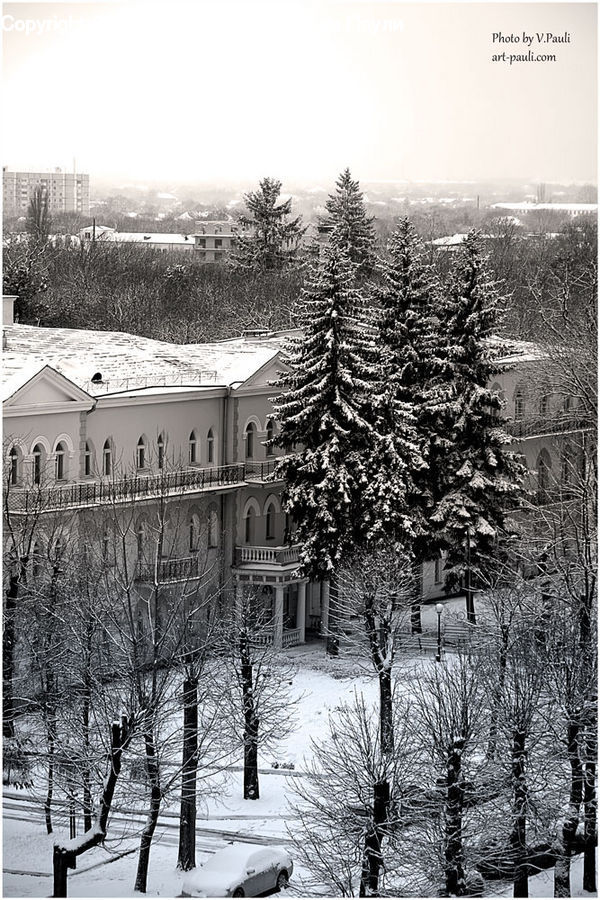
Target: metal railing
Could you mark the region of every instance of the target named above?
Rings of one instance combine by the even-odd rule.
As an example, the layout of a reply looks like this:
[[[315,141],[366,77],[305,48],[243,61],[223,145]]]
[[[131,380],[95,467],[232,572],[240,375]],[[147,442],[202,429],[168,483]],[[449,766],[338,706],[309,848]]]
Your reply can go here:
[[[584,416],[567,413],[554,415],[530,417],[522,420],[506,422],[503,427],[509,435],[519,438],[523,438],[553,434],[560,434],[572,431],[579,431],[591,428],[589,419]]]
[[[279,459],[273,458],[263,462],[253,462],[247,461],[245,464],[245,476],[247,481],[252,482],[272,481],[276,483],[278,479],[274,478],[275,468]]]
[[[156,579],[159,583],[184,581],[191,579],[198,578],[201,574],[198,560],[198,556],[158,560],[157,565],[149,564],[138,564],[136,571],[136,580],[144,582],[152,582]]]
[[[236,547],[236,564],[255,564],[288,565],[298,563],[300,549],[299,545],[286,546],[282,547],[275,547],[249,546]]]
[[[62,485],[58,487],[23,489],[11,486],[8,498],[9,510],[17,512],[42,512],[94,506],[171,496],[186,493],[198,493],[245,484],[245,465],[240,463],[200,469],[193,468],[172,472],[164,472],[157,475],[132,475],[114,479]]]

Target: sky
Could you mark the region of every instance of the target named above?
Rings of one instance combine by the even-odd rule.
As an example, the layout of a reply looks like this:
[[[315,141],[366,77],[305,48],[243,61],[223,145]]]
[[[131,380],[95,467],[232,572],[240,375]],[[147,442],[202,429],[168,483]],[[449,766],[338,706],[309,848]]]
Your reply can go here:
[[[160,3],[126,0],[100,3],[6,3],[3,7],[4,164],[14,169],[77,168],[94,176],[132,180],[231,182],[269,176],[327,186],[346,165],[363,181],[460,181],[518,179],[554,182],[596,182],[597,88],[596,3],[404,3],[331,0],[175,0]],[[554,54],[555,61],[509,61],[509,55],[527,54],[522,34],[533,35],[532,55]],[[570,38],[561,44],[546,40],[547,34]]]

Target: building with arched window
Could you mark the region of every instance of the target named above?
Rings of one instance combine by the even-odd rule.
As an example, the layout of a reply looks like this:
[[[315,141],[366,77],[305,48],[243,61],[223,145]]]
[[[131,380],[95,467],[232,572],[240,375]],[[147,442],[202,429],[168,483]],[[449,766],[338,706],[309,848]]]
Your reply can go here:
[[[273,444],[277,429],[272,402],[275,382],[284,365],[280,352],[285,335],[250,336],[208,344],[174,345],[137,336],[8,324],[5,328],[8,349],[4,350],[4,432],[10,436],[6,460],[12,514],[27,515],[39,503],[42,517],[48,515],[95,522],[96,535],[89,539],[90,558],[111,560],[119,550],[113,518],[120,515],[138,591],[142,598],[153,584],[180,594],[195,578],[202,589],[225,592],[233,604],[235,596],[249,591],[271,610],[272,629],[267,638],[282,648],[305,640],[307,633],[328,629],[328,585],[299,577],[300,547],[295,543],[292,525],[281,506],[282,482],[274,480],[277,460],[285,451]],[[520,342],[491,387],[501,400],[502,410],[490,408],[492,414],[506,416],[515,448],[522,454],[532,472],[531,485],[540,502],[547,502],[557,478],[564,482],[580,458],[563,444],[567,439],[574,447],[581,435],[576,406],[549,392],[542,402],[528,395],[528,366],[534,354],[531,346]],[[422,583],[424,598],[444,595],[442,559],[424,564]],[[161,509],[169,523],[162,529],[156,526]]]

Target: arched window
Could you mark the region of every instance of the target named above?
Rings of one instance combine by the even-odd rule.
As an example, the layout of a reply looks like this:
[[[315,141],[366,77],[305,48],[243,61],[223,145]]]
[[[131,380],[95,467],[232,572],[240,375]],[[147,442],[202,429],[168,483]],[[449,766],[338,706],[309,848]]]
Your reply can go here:
[[[164,438],[161,433],[158,438],[157,443],[157,462],[159,470],[164,468],[165,454]]]
[[[525,410],[525,399],[523,390],[521,388],[517,388],[514,397],[514,417],[515,421],[520,421],[524,418]]]
[[[63,442],[59,442],[56,446],[55,451],[55,480],[64,480],[65,476],[65,468],[66,448]]]
[[[253,459],[254,457],[256,426],[253,422],[249,422],[246,427],[245,434],[245,455],[246,459]]]
[[[199,548],[200,524],[199,518],[195,513],[191,518],[189,524],[189,553],[196,553]]]
[[[33,459],[33,481],[35,485],[40,485],[41,481],[44,455],[44,447],[40,444],[36,444],[33,449],[32,455]]]
[[[211,507],[208,512],[208,548],[216,548],[218,545],[218,516],[215,508]]]
[[[537,476],[537,497],[540,504],[547,502],[549,493],[551,473],[551,460],[547,450],[542,450],[539,454],[536,462]]]
[[[244,521],[244,537],[245,543],[252,543],[254,539],[256,514],[254,509],[251,506],[247,511]]]
[[[92,472],[92,448],[90,442],[86,442],[85,446],[84,457],[84,475],[87,477],[91,476]]]
[[[144,469],[146,466],[146,445],[145,440],[143,436],[141,436],[138,441],[136,452],[136,469]]]
[[[214,436],[212,428],[208,430],[207,439],[207,462],[210,464],[214,464]]]
[[[108,530],[104,530],[102,537],[101,550],[102,559],[106,562],[108,562],[110,553],[110,535]]]
[[[543,395],[539,401],[539,413],[540,417],[547,417],[549,410],[549,399],[548,395]]]
[[[269,419],[266,426],[266,434],[267,438],[266,447],[266,456],[271,457],[275,455],[274,448],[272,443],[275,435],[275,431],[274,424],[273,420]]]
[[[104,476],[110,476],[112,473],[112,448],[111,443],[108,438],[103,445],[103,464],[102,471]]]
[[[273,539],[275,535],[275,507],[271,502],[266,509],[265,518],[265,529],[266,539],[269,540]]]
[[[188,460],[190,465],[193,465],[197,463],[197,442],[196,435],[195,431],[192,431],[189,436],[188,451]]]
[[[19,451],[13,446],[10,451],[9,456],[9,477],[10,485],[16,485],[19,483],[20,475],[20,458]]]
[[[140,523],[137,528],[136,533],[136,541],[137,559],[138,563],[142,563],[144,559],[145,551],[145,529],[143,523]]]
[[[42,569],[42,561],[43,557],[41,544],[37,541],[33,544],[32,555],[32,573],[34,577],[38,577],[41,573]]]

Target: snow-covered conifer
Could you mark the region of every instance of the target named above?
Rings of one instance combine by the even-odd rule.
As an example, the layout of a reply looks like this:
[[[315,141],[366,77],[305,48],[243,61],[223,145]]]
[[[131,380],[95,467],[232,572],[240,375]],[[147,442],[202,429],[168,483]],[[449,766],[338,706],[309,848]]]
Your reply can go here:
[[[292,261],[297,253],[299,244],[305,230],[302,226],[301,216],[291,218],[292,198],[279,203],[282,184],[278,179],[265,178],[260,181],[258,190],[245,194],[244,199],[248,212],[240,216],[240,223],[246,230],[238,235],[236,248],[231,257],[231,263],[237,268],[253,271],[278,270],[283,268]]]
[[[358,264],[358,275],[368,274],[372,270],[375,259],[375,235],[372,217],[367,216],[362,192],[358,181],[352,178],[350,171],[347,167],[337,179],[335,193],[330,195],[325,205],[329,214],[323,224],[331,228],[331,242],[336,243],[347,252],[352,262]]]

